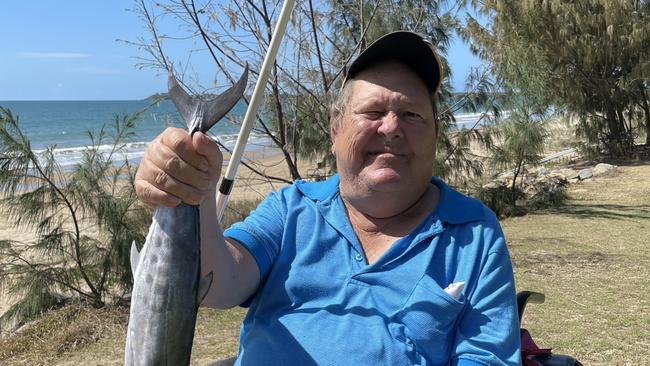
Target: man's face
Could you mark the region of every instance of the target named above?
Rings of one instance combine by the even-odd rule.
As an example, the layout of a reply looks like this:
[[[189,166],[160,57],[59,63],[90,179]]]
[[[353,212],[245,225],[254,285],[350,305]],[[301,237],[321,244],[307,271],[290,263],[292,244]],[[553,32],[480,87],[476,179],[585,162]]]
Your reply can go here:
[[[436,127],[429,91],[417,74],[402,64],[394,61],[388,61],[373,66],[361,72],[352,81],[349,99],[339,125],[332,128],[332,151],[335,155],[343,189],[351,193],[367,194],[371,191],[394,192],[409,188],[418,189],[427,185],[432,174],[432,166],[435,155]]]

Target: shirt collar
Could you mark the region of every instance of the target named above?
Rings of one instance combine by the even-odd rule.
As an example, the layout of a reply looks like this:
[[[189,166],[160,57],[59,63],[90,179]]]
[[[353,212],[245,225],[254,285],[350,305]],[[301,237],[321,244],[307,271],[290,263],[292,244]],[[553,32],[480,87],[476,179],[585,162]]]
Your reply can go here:
[[[432,177],[431,182],[437,186],[440,190],[440,199],[434,212],[443,222],[447,222],[453,224],[460,224],[472,221],[479,221],[485,219],[484,210],[484,206],[481,202],[474,198],[469,197],[453,189],[444,182],[436,177]]]
[[[336,174],[323,181],[315,182],[308,182],[300,180],[295,182],[296,188],[306,197],[316,202],[319,202],[331,200],[338,193],[339,179],[339,175]]]
[[[440,200],[433,214],[438,216],[441,221],[453,224],[460,224],[472,221],[484,220],[484,207],[482,203],[457,191],[450,187],[445,182],[433,176],[430,181],[440,189]],[[300,180],[295,183],[298,190],[306,197],[316,202],[322,202],[331,200],[338,194],[339,178],[338,174],[336,174],[326,180],[318,182],[307,182]]]

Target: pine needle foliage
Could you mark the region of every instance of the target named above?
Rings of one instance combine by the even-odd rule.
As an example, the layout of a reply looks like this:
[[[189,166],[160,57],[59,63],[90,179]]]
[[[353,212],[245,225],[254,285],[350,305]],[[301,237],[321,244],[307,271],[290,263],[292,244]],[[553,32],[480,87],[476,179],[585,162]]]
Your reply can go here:
[[[532,98],[519,98],[513,96],[511,105],[510,114],[505,121],[493,126],[494,135],[502,142],[493,148],[490,164],[495,168],[509,170],[513,176],[510,191],[509,203],[514,207],[522,189],[522,179],[517,180],[527,173],[527,169],[538,164],[544,149],[544,143],[547,135],[544,120],[548,112],[546,107]]]
[[[467,92],[453,94],[451,91],[450,78],[446,78],[441,89],[438,94],[438,103],[439,107],[438,120],[437,153],[434,161],[433,172],[436,176],[446,180],[456,187],[464,190],[483,175],[485,157],[476,154],[477,149],[490,153],[494,146],[492,130],[484,127],[493,125],[500,120],[504,93],[499,90],[499,86],[486,76],[485,70],[473,70],[468,77],[466,85]],[[474,125],[464,129],[458,130],[455,115],[460,111],[481,114]]]
[[[476,52],[484,59],[491,62],[493,74],[515,87],[523,94],[542,99],[579,117],[578,135],[588,150],[615,157],[626,157],[631,155],[636,138],[646,132],[646,143],[650,143],[650,23],[650,2],[646,0],[524,0],[520,1],[500,0],[479,1],[471,0],[472,4],[482,16],[490,18],[488,23],[469,17],[464,33],[471,41]]]
[[[49,309],[74,300],[88,303],[96,307],[102,307],[108,302],[121,300],[131,290],[132,282],[129,259],[131,241],[142,242],[151,216],[148,209],[138,204],[133,183],[135,172],[126,160],[119,165],[115,161],[126,146],[126,141],[133,136],[134,127],[139,115],[116,115],[110,127],[103,126],[97,133],[88,132],[91,143],[83,152],[83,159],[70,171],[64,171],[55,158],[55,145],[38,153],[32,150],[29,139],[21,131],[18,116],[14,116],[11,111],[0,107],[0,186],[2,210],[15,225],[34,232],[34,239],[25,242],[6,240],[0,242],[0,284],[17,302],[0,317],[0,326],[14,321],[17,325],[35,317]]]

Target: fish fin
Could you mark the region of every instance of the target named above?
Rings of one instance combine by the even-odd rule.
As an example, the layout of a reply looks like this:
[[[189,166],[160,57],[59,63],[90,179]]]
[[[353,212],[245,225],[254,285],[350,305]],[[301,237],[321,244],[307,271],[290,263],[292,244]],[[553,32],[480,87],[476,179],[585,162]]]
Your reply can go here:
[[[137,249],[137,247],[135,241],[133,241],[132,244],[130,254],[130,261],[132,273],[133,277],[135,277],[135,273],[139,262],[140,254]]]
[[[191,97],[178,82],[172,71],[170,71],[168,77],[168,94],[174,103],[177,109],[184,121],[190,129],[194,127],[192,126],[188,125],[194,121],[194,116],[197,111],[197,107],[200,102],[199,99]]]
[[[200,305],[202,303],[210,288],[213,280],[213,272],[209,272],[208,274],[199,281],[199,284],[197,294],[197,305]]]
[[[202,121],[198,129],[201,132],[205,133],[232,109],[242,96],[247,85],[248,75],[248,65],[246,64],[244,71],[237,82],[231,87],[223,93],[219,95],[215,98],[209,101],[205,102],[202,108],[204,112]]]

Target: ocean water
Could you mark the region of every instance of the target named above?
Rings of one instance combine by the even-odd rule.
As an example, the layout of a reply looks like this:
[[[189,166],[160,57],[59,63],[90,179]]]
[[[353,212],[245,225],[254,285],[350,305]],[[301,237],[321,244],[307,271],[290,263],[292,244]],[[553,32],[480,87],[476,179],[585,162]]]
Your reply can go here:
[[[124,152],[115,159],[116,163],[127,159],[135,165],[144,153],[147,143],[169,126],[186,128],[172,102],[168,100],[153,104],[146,100],[133,101],[0,101],[0,106],[10,109],[13,115],[18,117],[21,130],[30,141],[33,150],[40,154],[48,147],[54,146],[54,156],[64,170],[68,170],[81,161],[83,151],[92,143],[87,131],[91,131],[96,136],[103,125],[110,130],[116,115],[132,114],[141,111],[135,130],[135,135],[128,143]],[[240,121],[246,111],[246,105],[241,101],[217,124],[210,130],[210,134],[230,149],[234,147],[240,126],[228,121],[227,116]],[[247,145],[248,151],[270,147],[270,138],[252,132]],[[105,144],[99,147],[99,151],[111,149],[110,139],[106,139]]]

